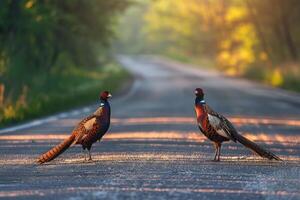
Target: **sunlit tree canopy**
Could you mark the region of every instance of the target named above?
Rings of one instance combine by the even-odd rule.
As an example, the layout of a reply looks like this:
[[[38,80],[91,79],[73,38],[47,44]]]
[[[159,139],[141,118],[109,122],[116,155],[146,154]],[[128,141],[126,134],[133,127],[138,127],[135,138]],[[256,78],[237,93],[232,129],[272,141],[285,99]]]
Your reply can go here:
[[[128,22],[129,16],[131,16],[131,24],[138,24],[139,30],[131,33],[139,36],[134,38],[138,48],[128,42],[133,42],[130,34],[125,37],[121,34],[121,41],[119,42],[123,47],[125,53],[130,45],[130,53],[151,53],[163,55],[182,60],[196,62],[213,67],[217,67],[227,74],[245,76],[256,79],[262,80],[273,85],[279,86],[296,88],[300,83],[296,81],[300,78],[299,68],[300,24],[300,1],[296,0],[190,0],[183,1],[178,0],[157,0],[139,2],[128,11],[123,20],[122,24],[127,24],[126,28],[123,25],[121,29],[132,30]]]

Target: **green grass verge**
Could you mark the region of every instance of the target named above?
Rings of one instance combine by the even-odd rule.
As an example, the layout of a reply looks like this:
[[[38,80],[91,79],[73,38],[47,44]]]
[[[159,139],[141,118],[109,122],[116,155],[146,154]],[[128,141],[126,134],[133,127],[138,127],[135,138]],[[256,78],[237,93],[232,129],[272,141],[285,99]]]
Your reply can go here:
[[[79,106],[85,105],[97,101],[100,91],[105,90],[111,91],[112,93],[119,89],[124,82],[130,78],[130,74],[118,64],[114,62],[97,69],[75,69],[69,70],[63,73],[52,75],[41,75],[32,78],[32,82],[28,87],[26,94],[19,94],[25,96],[7,104],[4,108],[0,109],[0,127],[2,127],[21,122],[38,117],[63,111]],[[20,103],[20,99],[25,102]]]

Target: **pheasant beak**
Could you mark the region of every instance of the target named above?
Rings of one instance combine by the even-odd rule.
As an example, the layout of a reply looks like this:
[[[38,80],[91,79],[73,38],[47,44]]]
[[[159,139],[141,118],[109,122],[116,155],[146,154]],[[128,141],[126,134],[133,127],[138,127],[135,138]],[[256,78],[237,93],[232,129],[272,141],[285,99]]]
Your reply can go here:
[[[107,98],[111,98],[113,96],[109,93],[107,97]]]

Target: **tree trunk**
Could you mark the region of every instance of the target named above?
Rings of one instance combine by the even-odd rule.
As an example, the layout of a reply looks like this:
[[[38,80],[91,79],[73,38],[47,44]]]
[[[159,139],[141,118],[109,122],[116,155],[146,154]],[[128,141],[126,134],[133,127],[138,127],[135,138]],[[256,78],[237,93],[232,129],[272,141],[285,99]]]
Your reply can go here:
[[[278,7],[280,24],[285,42],[286,45],[289,53],[291,57],[294,61],[297,60],[298,55],[297,54],[297,49],[295,45],[292,37],[291,34],[289,22],[289,16],[291,15],[288,2],[278,0],[275,2],[277,6]]]
[[[253,9],[253,5],[251,3],[252,0],[246,0],[246,2],[249,12],[253,25],[254,25],[258,36],[263,50],[268,56],[270,58],[271,58],[271,54],[270,52],[265,38],[259,23],[259,20],[257,18]]]
[[[294,43],[293,39],[291,35],[290,28],[288,20],[286,16],[282,15],[282,23],[283,33],[285,38],[286,44],[290,53],[291,57],[294,61],[297,60],[298,56],[297,49]]]

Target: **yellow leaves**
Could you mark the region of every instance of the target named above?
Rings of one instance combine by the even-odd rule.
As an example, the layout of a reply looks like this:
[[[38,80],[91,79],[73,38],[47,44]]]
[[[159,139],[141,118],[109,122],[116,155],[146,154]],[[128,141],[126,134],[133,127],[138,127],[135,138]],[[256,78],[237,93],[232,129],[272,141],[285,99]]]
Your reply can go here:
[[[223,69],[225,69],[226,74],[229,75],[234,76],[232,75],[237,75],[238,73],[237,69],[235,67],[237,63],[237,60],[235,56],[233,56],[231,55],[233,54],[228,51],[225,50],[220,52],[217,59],[221,67],[223,67]]]
[[[257,44],[258,40],[256,34],[255,29],[253,25],[249,23],[245,23],[241,24],[234,29],[232,35],[233,33],[233,39],[237,40],[238,41],[242,41],[243,45],[248,48],[249,48]]]
[[[26,2],[25,7],[26,8],[28,9],[32,8],[35,3],[35,1],[34,0],[30,0]]]
[[[9,97],[4,98],[4,84],[0,84],[0,121],[5,120],[9,120],[14,119],[21,116],[20,111],[21,110],[24,108],[26,108],[27,104],[26,97],[27,99],[28,88],[27,86],[23,86],[22,92],[16,102],[13,102],[11,98]]]
[[[231,54],[229,51],[225,50],[224,50],[220,52],[217,59],[221,67],[225,68],[229,68],[232,67],[233,64]]]
[[[12,105],[10,105],[4,108],[4,119],[16,118],[15,117],[17,116],[17,112]]]
[[[227,12],[226,19],[227,22],[231,23],[235,21],[241,20],[242,19],[246,16],[247,12],[245,7],[241,6],[233,6],[229,8]]]
[[[250,64],[255,62],[256,60],[255,46],[257,45],[258,41],[253,25],[246,23],[242,23],[234,27],[231,32],[229,36],[224,40],[220,42],[220,48],[221,50],[218,57],[218,61],[222,68],[224,68],[231,75],[243,74],[249,65]]]
[[[217,60],[219,68],[230,75],[246,75],[251,71],[253,67],[258,65],[263,66],[270,63],[267,53],[263,51],[254,24],[249,15],[249,8],[244,0],[233,0],[229,2],[222,0],[176,0],[156,0],[151,3],[145,18],[147,22],[147,31],[152,40],[158,44],[160,48],[164,48],[164,52],[180,55],[200,57],[207,52],[212,52],[213,56],[218,55],[214,58]],[[268,78],[261,72],[261,78],[275,86],[281,86],[286,78],[284,67],[275,70],[269,69]],[[252,75],[258,77],[260,75]]]
[[[219,60],[222,62],[226,61],[226,60],[230,59],[230,53],[227,51],[224,51],[220,52],[219,56]]]
[[[224,40],[220,42],[220,48],[222,49],[226,49],[230,48],[231,42],[228,40]]]
[[[177,1],[171,0],[156,0],[151,3],[148,11],[145,15],[147,26],[146,30],[151,41],[160,45],[165,44],[169,45],[166,50],[179,49],[185,54],[185,52],[193,52],[195,48],[204,49],[207,44],[217,44],[217,46],[208,47],[219,51],[217,59],[222,68],[230,71],[231,74],[242,74],[250,64],[255,62],[257,58],[255,47],[259,43],[254,26],[245,18],[248,16],[247,9],[243,0],[236,0],[227,7],[224,1],[216,0],[208,0],[204,1],[200,0]],[[237,69],[232,70],[233,67]]]
[[[200,46],[205,44],[206,40],[211,40],[218,39],[217,47],[209,47],[212,48],[219,48],[217,60],[221,68],[231,75],[242,74],[246,71],[247,67],[256,61],[256,55],[255,47],[259,42],[253,25],[245,19],[248,15],[247,8],[242,0],[237,0],[228,7],[224,7],[222,1],[214,0],[201,1],[201,0],[178,1],[170,0],[158,0],[150,4],[150,8],[146,14],[148,32],[152,40],[161,43],[167,41],[171,41],[171,47],[166,48],[167,50],[174,49],[173,45],[177,47],[181,45],[189,49],[181,49],[182,52],[188,52],[195,45]],[[223,27],[227,30],[222,34]],[[265,54],[260,58],[266,59]],[[220,30],[220,34],[215,32]],[[196,43],[191,42],[196,40]]]
[[[146,27],[145,31],[148,32],[151,37],[157,37],[156,34],[168,34],[168,37],[177,37],[177,35],[181,35],[186,37],[190,36],[193,32],[190,22],[191,20],[191,16],[189,10],[189,5],[184,1],[159,0],[152,3],[148,11],[144,17],[147,23],[147,27]]]
[[[281,72],[279,69],[275,69],[272,73],[270,79],[271,84],[274,86],[278,86],[282,85],[284,80]]]
[[[255,61],[255,57],[254,53],[252,49],[242,49],[239,53],[240,59],[247,63],[248,64],[250,64],[254,62]]]
[[[226,70],[226,74],[230,76],[234,76],[238,75],[238,72],[236,68],[232,67],[231,67]]]
[[[164,54],[180,54],[183,56],[197,55],[205,47],[200,41],[209,40],[213,37],[210,32],[212,25],[211,18],[209,17],[211,12],[211,4],[207,5],[204,1],[194,0],[183,1],[165,0],[157,0],[150,3],[147,11],[144,16],[146,24],[143,30],[144,35],[150,49],[153,48],[166,53]]]

